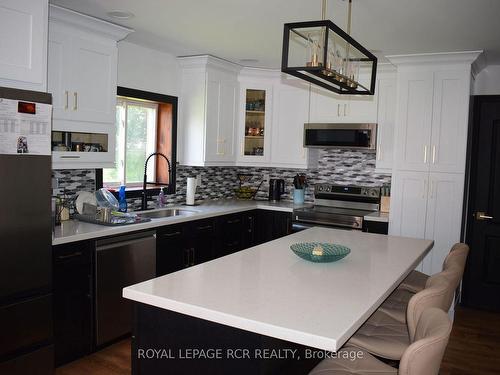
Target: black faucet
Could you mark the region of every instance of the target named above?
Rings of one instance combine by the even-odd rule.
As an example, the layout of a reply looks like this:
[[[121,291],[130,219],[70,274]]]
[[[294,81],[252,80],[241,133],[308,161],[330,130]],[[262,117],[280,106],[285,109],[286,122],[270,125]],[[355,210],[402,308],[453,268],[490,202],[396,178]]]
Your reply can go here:
[[[142,197],[141,210],[146,210],[147,208],[147,192],[146,188],[148,184],[151,185],[157,185],[157,182],[147,182],[147,170],[148,162],[150,158],[157,155],[163,157],[166,161],[168,166],[169,186],[170,188],[172,175],[171,172],[171,165],[169,160],[165,154],[158,152],[156,152],[151,154],[146,158],[144,168],[143,184],[142,193]]]

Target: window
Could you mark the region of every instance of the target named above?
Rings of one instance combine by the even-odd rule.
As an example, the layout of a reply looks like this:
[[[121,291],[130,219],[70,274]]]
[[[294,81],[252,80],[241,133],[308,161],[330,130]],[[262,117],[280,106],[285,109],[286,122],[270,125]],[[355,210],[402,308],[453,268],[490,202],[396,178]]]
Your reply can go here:
[[[98,171],[97,181],[97,187],[103,186],[110,189],[115,189],[124,183],[130,191],[130,189],[142,187],[145,161],[149,155],[155,152],[160,152],[167,156],[171,165],[171,175],[168,174],[168,165],[163,158],[152,157],[148,162],[147,181],[156,183],[157,186],[148,185],[148,188],[158,189],[167,185],[169,193],[175,193],[176,132],[177,98],[174,97],[119,87],[116,108],[115,168],[108,168]]]
[[[129,187],[138,186],[142,186],[144,170],[144,163],[148,155],[156,151],[157,116],[158,108],[158,103],[144,102],[118,97],[116,109],[116,168],[103,170],[103,180],[106,185],[115,187],[119,186],[123,183]],[[155,166],[155,160],[153,157],[148,164],[148,181],[156,181]]]

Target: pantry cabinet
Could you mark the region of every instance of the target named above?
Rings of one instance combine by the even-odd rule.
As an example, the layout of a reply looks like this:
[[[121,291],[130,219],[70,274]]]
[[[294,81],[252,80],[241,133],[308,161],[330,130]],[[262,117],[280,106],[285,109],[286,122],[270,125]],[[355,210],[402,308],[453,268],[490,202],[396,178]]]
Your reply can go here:
[[[238,65],[210,56],[192,56],[179,58],[178,60],[182,70],[180,103],[179,108],[179,131],[178,154],[180,163],[184,165],[199,166],[213,166],[234,165],[236,160],[235,143],[235,134],[237,118],[237,109],[239,97],[239,90],[237,75],[240,69]]]
[[[395,136],[395,161],[391,191],[390,234],[429,239],[434,241],[434,247],[418,268],[426,273],[433,274],[442,270],[442,262],[454,243],[461,241],[461,227],[465,172],[465,159],[467,150],[468,110],[470,87],[471,65],[480,53],[474,52],[413,56],[394,56],[389,59],[398,66],[397,81],[399,103]]]
[[[0,0],[0,33],[2,40],[0,44],[0,86],[46,92],[47,88],[47,41],[48,19],[48,0]]]
[[[67,150],[55,149],[53,155],[54,168],[113,167],[115,152],[115,119],[117,76],[117,41],[122,39],[132,30],[115,25],[59,7],[50,5],[50,24],[48,50],[48,90],[53,96],[53,130],[57,132],[68,132],[86,134],[89,139],[100,139],[99,152],[83,152],[86,150],[76,150],[69,146]],[[57,146],[57,138],[53,138],[53,146]]]

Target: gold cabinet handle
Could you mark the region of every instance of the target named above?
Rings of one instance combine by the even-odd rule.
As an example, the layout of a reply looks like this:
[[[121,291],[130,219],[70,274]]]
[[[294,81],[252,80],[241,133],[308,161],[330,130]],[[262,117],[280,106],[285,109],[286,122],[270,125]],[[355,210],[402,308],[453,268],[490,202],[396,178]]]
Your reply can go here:
[[[427,145],[424,145],[424,164],[427,164]]]
[[[341,118],[340,108],[340,104],[338,104],[337,114],[339,118],[340,116]]]
[[[65,91],[65,104],[64,108],[66,111],[69,107],[69,92],[67,91]]]
[[[432,147],[432,164],[435,164],[436,151],[436,147],[434,144]]]
[[[344,106],[344,117],[347,116],[347,103],[345,103]]]
[[[493,217],[488,215],[484,212],[478,211],[480,212],[476,212],[475,215],[476,220],[483,221],[488,220],[492,220],[493,218]]]
[[[77,92],[74,92],[74,104],[73,109],[75,112],[78,108],[78,96]]]

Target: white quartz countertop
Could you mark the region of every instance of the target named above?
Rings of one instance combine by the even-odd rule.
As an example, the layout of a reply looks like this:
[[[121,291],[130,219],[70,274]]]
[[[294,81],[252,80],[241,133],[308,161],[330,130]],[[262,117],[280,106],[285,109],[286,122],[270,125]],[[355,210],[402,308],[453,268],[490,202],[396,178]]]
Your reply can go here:
[[[124,297],[135,301],[233,327],[329,351],[337,351],[379,306],[433,246],[433,241],[315,227],[225,257],[125,288],[122,293]],[[290,244],[309,241],[332,242],[345,245],[351,248],[351,253],[344,259],[331,263],[311,263],[296,256],[290,249]]]
[[[385,222],[389,223],[389,213],[379,212],[377,211],[364,216],[364,220],[370,221]]]
[[[312,205],[310,204],[295,205],[291,202],[248,201],[229,199],[227,200],[215,200],[207,201],[195,206],[185,206],[179,205],[171,208],[180,208],[191,212],[187,213],[189,214],[172,217],[153,219],[149,222],[113,227],[94,224],[74,220],[64,221],[61,225],[56,227],[52,244],[55,245],[96,238],[121,234],[136,231],[154,228],[167,225],[223,215],[257,209],[265,209],[279,211],[292,212],[294,208],[300,208]]]

